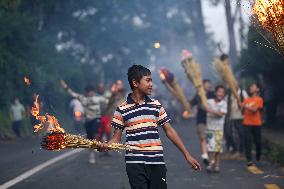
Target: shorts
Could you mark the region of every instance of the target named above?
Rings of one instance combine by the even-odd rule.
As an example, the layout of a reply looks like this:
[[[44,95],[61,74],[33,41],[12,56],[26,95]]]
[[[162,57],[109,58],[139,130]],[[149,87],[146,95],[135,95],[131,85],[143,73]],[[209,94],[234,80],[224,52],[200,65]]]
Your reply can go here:
[[[197,133],[199,137],[200,140],[206,140],[206,124],[202,123],[198,123],[197,126]]]
[[[98,118],[91,120],[87,120],[85,123],[85,127],[87,136],[87,140],[88,139],[92,140],[95,139],[98,132],[98,130],[100,123],[100,118]]]
[[[126,170],[131,188],[132,189],[165,189],[167,188],[166,175],[167,170],[165,164],[151,164],[133,163],[130,163],[126,164]]]
[[[224,135],[223,131],[219,130],[207,130],[206,133],[207,138],[208,150],[210,152],[218,152],[222,153],[223,151],[223,135]]]

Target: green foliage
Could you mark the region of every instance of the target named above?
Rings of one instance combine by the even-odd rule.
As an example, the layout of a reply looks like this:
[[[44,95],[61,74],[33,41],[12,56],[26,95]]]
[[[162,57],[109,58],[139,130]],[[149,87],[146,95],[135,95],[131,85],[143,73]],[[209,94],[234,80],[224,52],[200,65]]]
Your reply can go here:
[[[283,157],[284,153],[284,149],[283,146],[278,145],[271,142],[267,140],[264,140],[263,145],[263,155],[273,162],[277,163],[283,166],[284,165],[284,161]]]
[[[108,84],[118,79],[126,78],[126,69],[133,63],[143,64],[147,66],[151,63],[158,67],[164,65],[175,68],[174,64],[178,56],[183,48],[204,50],[208,46],[204,43],[200,47],[200,40],[195,39],[195,35],[200,35],[194,28],[193,22],[201,23],[203,17],[193,18],[194,12],[199,4],[194,4],[190,1],[179,3],[161,0],[153,1],[131,1],[109,0],[105,1],[83,0],[50,0],[46,1],[38,0],[0,0],[0,104],[1,110],[0,119],[7,117],[7,110],[13,97],[19,96],[24,105],[32,106],[32,93],[38,93],[44,102],[44,111],[60,117],[67,108],[68,99],[66,94],[59,86],[59,80],[63,79],[76,91],[82,93],[85,85],[89,83],[94,85],[101,80]],[[24,85],[23,79],[24,75],[31,79],[32,84],[28,86]],[[152,47],[155,41],[161,42],[162,48],[157,50]],[[206,42],[209,35],[205,34],[200,38]],[[200,57],[210,59],[212,52]],[[174,13],[170,18],[166,15],[170,10]],[[8,121],[3,121],[7,129]]]
[[[251,26],[248,33],[248,43],[247,48],[242,50],[241,57],[241,62],[237,69],[244,77],[254,78],[255,80],[259,79],[259,75],[265,81],[271,85],[277,88],[279,100],[284,101],[284,87],[282,83],[284,76],[284,57],[275,50],[266,46],[271,46],[267,40],[261,35]]]

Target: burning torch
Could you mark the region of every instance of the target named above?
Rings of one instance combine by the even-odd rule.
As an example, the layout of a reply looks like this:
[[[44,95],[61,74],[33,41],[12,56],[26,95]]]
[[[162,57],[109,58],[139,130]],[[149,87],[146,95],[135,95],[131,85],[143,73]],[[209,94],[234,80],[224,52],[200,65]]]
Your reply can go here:
[[[204,89],[202,83],[202,77],[201,68],[199,64],[193,59],[192,54],[192,53],[186,50],[183,50],[182,53],[182,65],[188,78],[192,83],[196,90],[199,97],[200,97],[202,105],[206,108],[208,107],[207,101],[207,97]]]
[[[35,131],[33,132],[37,132],[42,129],[46,128],[47,132],[47,133],[43,138],[41,144],[42,148],[48,150],[56,151],[57,150],[61,150],[67,148],[84,148],[99,149],[102,144],[101,142],[95,140],[91,140],[83,138],[82,136],[65,133],[65,131],[60,125],[57,119],[53,116],[48,114],[42,115],[40,115],[39,104],[38,99],[38,95],[37,95],[32,108],[31,113],[39,122],[38,124],[34,126]],[[127,149],[127,146],[118,143],[114,143],[108,146],[109,149],[118,151]]]
[[[259,22],[262,28],[263,28],[271,34],[274,41],[278,49],[284,57],[284,1],[282,0],[255,0],[255,2],[253,6],[252,11]]]
[[[191,107],[181,87],[178,83],[176,79],[173,74],[166,69],[167,68],[162,68],[160,71],[160,78],[161,80],[169,91],[176,97],[177,97],[180,102],[182,105],[184,109],[183,116],[185,118],[189,118],[189,114],[191,110]]]

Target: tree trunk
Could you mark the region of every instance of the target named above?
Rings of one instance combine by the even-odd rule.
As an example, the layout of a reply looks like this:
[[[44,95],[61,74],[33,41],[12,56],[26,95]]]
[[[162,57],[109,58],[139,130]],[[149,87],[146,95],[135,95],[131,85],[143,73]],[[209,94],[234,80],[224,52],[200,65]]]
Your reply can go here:
[[[234,27],[234,19],[232,15],[231,4],[230,5],[230,0],[225,0],[225,10],[227,23],[227,27],[229,38],[229,56],[232,63],[232,65],[236,65],[238,63],[238,59],[237,52],[236,43]]]
[[[194,56],[199,60],[202,65],[208,65],[210,64],[212,60],[212,56],[208,47],[207,42],[208,36],[206,35],[206,31],[204,21],[201,0],[192,0],[188,1],[191,6],[190,11],[190,15],[192,22],[194,34],[194,39],[195,39],[194,43],[198,50],[197,52],[197,56]],[[209,68],[208,70],[204,70],[203,76],[209,74]],[[208,67],[203,66],[203,68],[207,69]]]

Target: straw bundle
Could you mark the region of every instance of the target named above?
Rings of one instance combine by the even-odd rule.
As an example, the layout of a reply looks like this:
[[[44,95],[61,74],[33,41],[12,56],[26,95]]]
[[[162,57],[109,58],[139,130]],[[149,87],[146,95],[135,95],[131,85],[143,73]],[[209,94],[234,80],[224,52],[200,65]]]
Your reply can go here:
[[[178,83],[176,79],[172,73],[167,70],[167,69],[164,68],[160,70],[160,78],[163,82],[167,89],[175,96],[176,96],[182,105],[184,109],[183,117],[185,118],[189,118],[189,114],[191,110],[191,107],[181,87]]]
[[[229,87],[232,92],[232,93],[237,100],[240,101],[240,97],[238,93],[239,86],[238,85],[237,80],[236,80],[232,71],[231,66],[228,60],[228,58],[222,58],[220,59],[215,59],[213,63],[213,66],[217,72],[223,82]]]
[[[60,132],[52,132],[54,133],[50,133],[43,137],[41,144],[42,148],[47,150],[56,151],[61,150],[67,148],[83,148],[98,149],[102,143],[98,141],[86,139],[81,136],[68,134]],[[127,146],[122,144],[114,143],[108,146],[109,150],[114,150],[119,151],[128,149],[127,148]]]
[[[203,107],[207,108],[208,106],[207,101],[207,97],[205,91],[203,87],[202,80],[202,74],[200,65],[192,58],[192,54],[189,51],[183,50],[182,55],[183,58],[182,63],[183,66],[186,74],[188,78],[192,83],[195,88],[197,93],[201,100]]]
[[[48,114],[44,115],[40,115],[39,103],[38,99],[38,95],[37,95],[32,108],[31,113],[39,122],[38,124],[34,126],[35,130],[35,132],[37,132],[42,129],[46,128],[48,134],[44,136],[42,140],[41,145],[43,149],[55,151],[57,150],[61,150],[67,148],[84,148],[99,149],[99,148],[102,144],[101,142],[94,140],[89,140],[82,137],[82,136],[67,134],[64,130],[60,125],[57,119],[53,116]],[[114,143],[110,145],[107,147],[111,150],[115,150],[117,151],[122,150],[126,150],[127,148],[128,147],[122,144]]]

